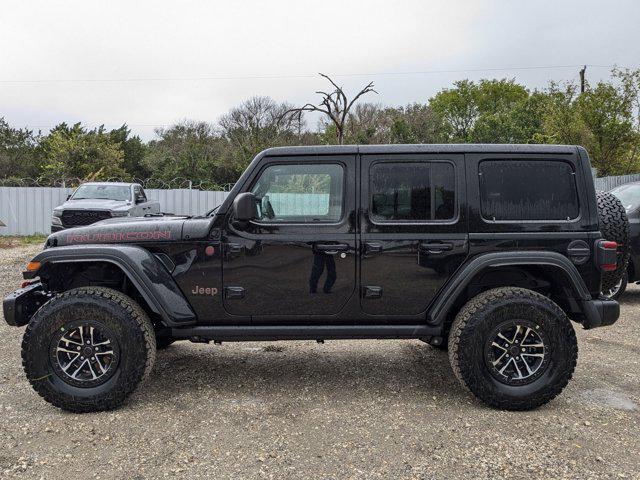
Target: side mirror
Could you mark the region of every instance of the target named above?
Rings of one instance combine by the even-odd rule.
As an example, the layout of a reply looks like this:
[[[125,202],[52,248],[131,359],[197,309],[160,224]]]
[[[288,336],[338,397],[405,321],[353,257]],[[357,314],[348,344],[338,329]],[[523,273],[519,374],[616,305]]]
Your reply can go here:
[[[145,199],[143,196],[136,196],[135,198],[135,202],[136,204],[140,203],[144,203]]]
[[[70,199],[72,195],[70,194],[68,195],[67,195],[66,199],[67,201],[70,200]]]
[[[254,193],[246,192],[237,195],[233,203],[233,210],[235,219],[241,221],[249,221],[257,218],[257,212],[256,199]]]

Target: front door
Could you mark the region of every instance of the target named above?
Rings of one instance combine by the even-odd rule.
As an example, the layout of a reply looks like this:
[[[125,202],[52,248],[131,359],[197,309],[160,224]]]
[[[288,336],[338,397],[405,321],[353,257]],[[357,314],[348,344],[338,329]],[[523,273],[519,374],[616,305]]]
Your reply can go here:
[[[226,219],[223,266],[224,306],[230,314],[250,316],[253,323],[268,323],[277,319],[279,323],[288,318],[292,323],[313,320],[322,321],[321,316],[337,316],[354,294],[356,278],[355,171],[355,155],[296,157],[266,157],[244,190],[254,193],[258,206],[258,219],[250,222],[237,222],[231,212]]]
[[[361,308],[366,314],[383,315],[390,320],[394,316],[419,316],[424,313],[438,291],[464,260],[468,251],[468,240],[466,223],[463,155],[409,154],[362,155],[361,203],[363,212],[361,219],[363,257],[361,265]]]

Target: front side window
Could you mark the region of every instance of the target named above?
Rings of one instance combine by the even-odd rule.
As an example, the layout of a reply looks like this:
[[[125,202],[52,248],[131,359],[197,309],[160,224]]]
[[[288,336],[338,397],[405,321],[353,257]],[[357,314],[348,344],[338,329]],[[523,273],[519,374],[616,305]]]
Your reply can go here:
[[[258,220],[266,222],[290,222],[294,223],[337,222],[342,218],[343,194],[343,166],[336,164],[282,164],[267,167],[251,190],[256,197],[258,209]]]
[[[371,219],[375,222],[392,222],[396,221],[407,222],[436,221],[452,220],[455,215],[455,179],[454,166],[447,162],[381,162],[373,165],[370,170]]]
[[[137,199],[141,202],[146,202],[147,200],[146,196],[142,188],[138,186],[134,186],[134,194],[136,198]]]
[[[483,218],[494,221],[567,221],[577,218],[579,214],[579,205],[574,172],[570,164],[562,161],[538,160],[488,160],[480,162],[479,167],[481,209]]]

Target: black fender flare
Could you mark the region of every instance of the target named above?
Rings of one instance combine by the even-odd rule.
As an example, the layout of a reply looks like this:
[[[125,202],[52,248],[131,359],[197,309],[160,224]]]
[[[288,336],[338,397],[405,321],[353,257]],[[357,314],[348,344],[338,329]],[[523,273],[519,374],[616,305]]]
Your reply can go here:
[[[164,323],[168,326],[190,325],[196,322],[196,315],[171,275],[157,258],[150,252],[142,247],[131,245],[89,245],[85,246],[64,246],[44,250],[33,258],[32,262],[40,262],[41,266],[37,271],[25,272],[25,279],[38,277],[40,271],[48,265],[67,263],[92,262],[107,262],[118,266],[129,280],[133,284],[152,310],[161,317]]]
[[[549,266],[560,270],[572,287],[578,304],[590,301],[592,297],[575,265],[566,257],[556,252],[546,251],[510,251],[512,252],[491,253],[483,254],[473,258],[461,266],[437,296],[429,312],[427,320],[429,324],[442,325],[455,302],[464,291],[474,277],[479,273],[488,268],[508,266],[525,266],[530,265]]]

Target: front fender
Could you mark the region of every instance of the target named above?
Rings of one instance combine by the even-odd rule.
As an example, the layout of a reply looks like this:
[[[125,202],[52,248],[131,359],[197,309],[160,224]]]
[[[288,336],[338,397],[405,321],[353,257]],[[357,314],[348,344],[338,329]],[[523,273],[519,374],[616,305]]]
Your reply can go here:
[[[196,323],[196,315],[187,301],[171,275],[157,258],[150,252],[142,247],[131,245],[87,245],[58,247],[45,250],[34,257],[33,262],[40,262],[40,268],[36,271],[24,273],[25,279],[35,278],[49,265],[84,262],[108,262],[118,266],[136,288],[152,310],[159,315],[167,326],[178,326]]]

